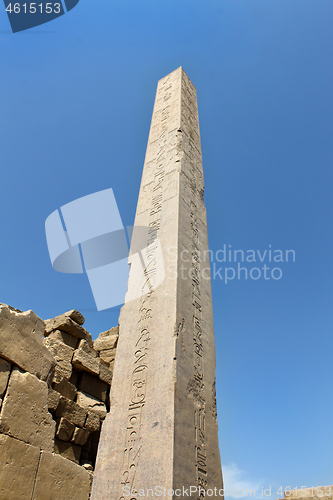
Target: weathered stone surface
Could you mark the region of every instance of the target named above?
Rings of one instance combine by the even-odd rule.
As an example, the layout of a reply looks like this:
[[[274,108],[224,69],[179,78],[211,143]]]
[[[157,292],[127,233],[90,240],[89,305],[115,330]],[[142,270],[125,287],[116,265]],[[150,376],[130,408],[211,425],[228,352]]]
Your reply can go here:
[[[90,490],[91,490],[93,478],[94,474],[92,470],[87,470],[86,468],[88,475],[89,473],[90,481]]]
[[[48,387],[48,409],[52,414],[57,409],[60,399],[60,393],[54,390],[50,387]]]
[[[71,400],[61,396],[56,412],[56,416],[65,418],[76,426],[83,427],[86,419],[87,414],[87,410]]]
[[[82,350],[86,353],[96,358],[98,355],[94,348],[91,346],[90,346],[86,340],[82,339],[79,343],[78,349]]]
[[[204,484],[207,489],[222,489],[222,476],[218,445],[216,415],[213,387],[215,376],[215,353],[210,279],[206,279],[209,262],[206,214],[203,198],[203,176],[198,115],[195,89],[183,70],[179,68],[159,82],[155,102],[134,226],[134,234],[138,228],[149,227],[145,241],[139,238],[137,247],[135,236],[131,241],[129,282],[125,302],[119,317],[119,336],[111,390],[111,408],[103,424],[92,490],[91,500],[119,499],[123,494],[123,479],[134,488],[148,489],[158,485],[166,490],[187,488]],[[124,444],[131,444],[130,453],[124,452]],[[101,359],[108,350],[99,352]],[[215,493],[209,498],[220,498]],[[145,262],[145,274],[141,271]]]
[[[0,500],[31,500],[33,491],[34,483],[38,465],[40,452],[39,448],[24,443],[7,435],[0,434]]]
[[[42,452],[41,458],[38,470],[33,500],[88,500],[90,491],[90,477],[88,472],[74,463],[70,462],[60,455]]]
[[[112,382],[113,372],[103,360],[101,360],[100,364],[99,373],[99,377],[101,380],[109,385],[111,385]]]
[[[85,462],[87,463],[83,463],[82,466],[84,468],[87,470],[93,471],[93,467],[91,462]]]
[[[48,337],[43,340],[45,345],[51,352],[59,365],[61,366],[62,362],[64,361],[68,363],[71,363],[74,352],[73,348],[58,340],[55,340],[49,337]]]
[[[72,363],[75,369],[81,371],[86,371],[95,375],[99,375],[99,371],[100,359],[89,354],[81,349],[79,349],[74,352]]]
[[[84,316],[78,311],[76,310],[72,310],[67,312],[64,314],[73,320],[80,325],[83,325],[85,321],[85,320]]]
[[[54,383],[53,387],[55,391],[59,392],[61,395],[69,399],[74,400],[76,396],[77,392],[76,387],[67,380],[66,379],[62,379],[59,383]]]
[[[78,464],[80,459],[81,451],[81,447],[72,443],[66,442],[59,440],[56,437],[54,447],[54,452],[69,460]]]
[[[65,344],[74,349],[78,346],[79,340],[78,338],[60,330],[54,330],[49,334],[47,338],[50,340],[61,342]]]
[[[88,410],[92,410],[102,418],[105,418],[107,412],[105,404],[96,398],[92,396],[81,391],[79,391],[77,397],[77,404],[87,409]]]
[[[63,418],[58,419],[58,423],[56,433],[57,438],[63,441],[70,441],[71,438],[75,429],[75,425],[70,422],[65,418],[61,417]]]
[[[108,349],[100,351],[100,358],[106,363],[110,366],[110,362],[114,362],[116,354],[116,348],[112,348],[114,349]]]
[[[48,337],[44,339],[45,346],[49,349],[57,363],[55,369],[53,377],[53,382],[60,383],[64,378],[68,380],[71,376],[72,372],[72,363],[71,363],[74,352],[73,348],[58,340]]]
[[[95,397],[104,402],[106,401],[108,393],[109,385],[98,378],[86,372],[83,372],[80,380],[78,384],[78,389]]]
[[[78,445],[83,446],[86,442],[89,436],[89,430],[80,428],[77,427],[74,432],[73,436],[72,437],[72,442],[73,442]]]
[[[9,305],[6,306],[10,309],[10,310],[18,313],[22,313],[23,311],[13,307]],[[5,305],[7,304],[2,304]]]
[[[80,339],[85,339],[91,346],[93,345],[92,340],[91,334],[65,314],[64,314],[51,319],[45,321],[45,335],[47,336],[54,330],[59,330],[63,331]]]
[[[27,371],[41,379],[46,380],[55,363],[52,355],[43,344],[44,331],[45,327],[44,323],[33,311],[21,312],[17,312],[4,304],[0,304],[0,356],[15,364],[25,371]]]
[[[112,349],[116,347],[119,335],[119,326],[110,329],[110,330],[100,333],[99,337],[94,341],[94,348],[98,351],[109,349]]]
[[[72,370],[73,368],[71,363],[63,360],[60,365],[58,363],[55,367],[54,372],[52,379],[53,384],[54,383],[60,383],[63,379],[70,380],[72,375]]]
[[[99,430],[100,428],[100,415],[90,410],[88,410],[88,413],[87,418],[85,423],[85,427],[91,432],[94,432]]]
[[[11,363],[7,361],[2,358],[0,358],[0,398],[2,398],[5,392],[7,385],[10,373],[11,367]]]
[[[46,383],[28,372],[24,373],[15,367],[11,374],[0,417],[0,431],[23,441],[48,451],[53,451],[53,441],[55,430],[55,423],[51,415],[48,411],[48,388]]]

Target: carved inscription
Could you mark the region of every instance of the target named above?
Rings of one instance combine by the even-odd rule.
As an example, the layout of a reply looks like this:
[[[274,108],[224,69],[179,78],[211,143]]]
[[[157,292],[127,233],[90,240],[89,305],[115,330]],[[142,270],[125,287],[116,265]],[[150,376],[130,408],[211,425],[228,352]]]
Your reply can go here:
[[[197,212],[198,192],[196,182],[195,170],[192,166],[190,185],[191,194],[190,211],[191,235],[191,273],[192,295],[193,325],[193,344],[194,366],[194,379],[192,383],[191,391],[194,399],[194,415],[195,437],[196,479],[199,492],[198,500],[205,497],[206,495],[208,473],[207,468],[207,445],[205,424],[206,412],[206,404],[204,394],[204,374],[202,330],[202,304],[200,280],[201,275],[200,270],[201,265],[200,260],[198,219]]]
[[[141,423],[144,417],[144,408],[146,400],[146,394],[149,365],[148,361],[149,353],[149,343],[151,339],[151,322],[153,315],[154,290],[153,277],[156,273],[157,260],[156,255],[158,233],[160,228],[163,196],[163,183],[165,175],[164,167],[165,163],[165,152],[167,141],[166,133],[167,125],[166,121],[169,117],[170,109],[169,99],[172,93],[166,91],[172,87],[167,78],[159,91],[163,94],[161,114],[162,125],[157,142],[157,151],[152,186],[149,212],[148,235],[145,247],[143,251],[145,264],[144,272],[145,280],[141,290],[148,286],[148,293],[141,296],[138,323],[139,332],[134,346],[132,364],[131,397],[128,405],[126,435],[123,457],[122,475],[120,483],[120,489],[119,500],[127,500],[123,495],[123,487],[128,486],[132,493],[129,500],[138,500],[136,494],[136,474],[140,456],[144,451],[141,444]]]

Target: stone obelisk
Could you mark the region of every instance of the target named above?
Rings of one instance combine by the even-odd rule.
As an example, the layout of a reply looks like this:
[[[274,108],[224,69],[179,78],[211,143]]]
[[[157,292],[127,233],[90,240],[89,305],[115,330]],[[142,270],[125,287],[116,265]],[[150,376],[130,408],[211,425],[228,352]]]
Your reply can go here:
[[[111,408],[103,425],[93,483],[91,500],[138,500],[143,497],[168,499],[187,498],[195,500],[205,497],[222,498],[222,476],[217,431],[215,387],[215,354],[206,213],[203,198],[204,189],[196,90],[181,67],[159,81],[158,85],[144,166],[134,228],[147,228],[145,247],[139,260],[143,265],[144,281],[139,275],[136,265],[131,264],[127,296],[119,318],[120,331],[111,392]],[[137,248],[131,245],[132,262],[134,262]]]

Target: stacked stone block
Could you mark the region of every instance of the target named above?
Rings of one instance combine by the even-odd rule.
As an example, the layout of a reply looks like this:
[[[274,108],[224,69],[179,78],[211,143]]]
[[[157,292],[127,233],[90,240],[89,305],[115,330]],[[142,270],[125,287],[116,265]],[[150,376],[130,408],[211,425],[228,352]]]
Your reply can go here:
[[[96,341],[99,350],[94,348],[94,343],[90,334],[83,326],[84,320],[83,316],[76,311],[72,311],[45,322],[45,336],[44,343],[53,355],[56,361],[54,373],[49,389],[49,410],[53,415],[56,422],[55,441],[55,452],[89,469],[94,468],[101,424],[109,409],[109,395],[112,378],[112,365],[114,359],[118,335],[118,328],[102,333]]]
[[[101,334],[95,342],[99,349],[95,349],[90,333],[83,328],[84,319],[81,314],[73,310],[44,323],[33,311],[23,312],[0,303],[0,500],[22,499],[39,500],[89,500],[92,476],[96,457],[101,423],[109,410],[109,396],[114,358],[118,335],[117,328]]]

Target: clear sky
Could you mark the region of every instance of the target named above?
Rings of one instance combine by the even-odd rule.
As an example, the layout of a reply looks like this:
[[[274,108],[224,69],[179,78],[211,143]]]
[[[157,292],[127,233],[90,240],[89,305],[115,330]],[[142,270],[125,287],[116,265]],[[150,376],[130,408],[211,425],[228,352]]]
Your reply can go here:
[[[1,116],[1,194],[0,301],[23,310],[32,309],[45,320],[75,307],[86,316],[86,328],[94,335],[117,324],[119,308],[97,312],[86,275],[63,275],[52,270],[45,240],[44,220],[56,209],[72,200],[108,188],[113,188],[124,225],[133,223],[157,81],[181,65],[197,88],[203,156],[210,246],[214,254],[220,249],[256,250],[257,262],[243,263],[247,268],[278,267],[282,272],[282,279],[244,279],[222,280],[225,267],[236,268],[237,263],[214,262],[216,276],[212,283],[216,342],[218,418],[221,456],[228,488],[253,485],[261,495],[261,487],[272,488],[272,499],[278,498],[278,488],[332,484],[333,473],[332,198],[332,28],[333,0],[124,0],[120,2],[83,0],[70,12],[46,25],[12,35],[4,7],[0,6]],[[295,250],[296,261],[268,263],[269,250]],[[259,261],[257,250],[262,254],[267,250],[264,264]]]

